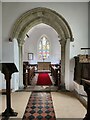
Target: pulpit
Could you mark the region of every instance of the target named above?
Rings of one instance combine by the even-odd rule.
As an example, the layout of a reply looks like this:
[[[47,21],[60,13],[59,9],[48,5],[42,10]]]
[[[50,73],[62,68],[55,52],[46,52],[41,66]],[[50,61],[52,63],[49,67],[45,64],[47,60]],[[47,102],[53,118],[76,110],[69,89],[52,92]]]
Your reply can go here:
[[[10,84],[11,75],[15,72],[19,72],[18,71],[14,63],[0,63],[1,68],[0,66],[1,70],[1,72],[5,75],[6,83],[6,102],[7,108],[6,109],[2,114],[2,116],[8,117],[11,116],[17,116],[17,114],[19,113],[15,112],[14,111],[11,107],[11,97]]]

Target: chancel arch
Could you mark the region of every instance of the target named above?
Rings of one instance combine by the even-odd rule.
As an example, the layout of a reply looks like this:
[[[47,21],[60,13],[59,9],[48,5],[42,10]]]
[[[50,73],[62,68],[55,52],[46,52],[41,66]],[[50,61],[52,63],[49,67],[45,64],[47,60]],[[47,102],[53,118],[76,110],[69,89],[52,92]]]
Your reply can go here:
[[[70,42],[74,41],[73,40],[73,37],[71,29],[69,25],[65,19],[59,14],[55,11],[47,8],[39,7],[37,8],[35,8],[28,11],[21,15],[16,21],[13,27],[10,38],[12,39],[16,38],[18,42],[19,46],[20,66],[20,79],[22,79],[22,47],[25,41],[24,41],[27,33],[30,29],[36,25],[40,24],[41,23],[47,24],[48,25],[52,27],[57,32],[60,37],[60,40],[59,41],[61,45],[61,52],[60,50],[61,54],[61,84],[64,85],[65,85],[66,89],[69,89],[69,82],[65,82],[68,81],[69,81],[69,72],[68,72],[66,72],[67,68],[68,70],[69,71],[69,48]]]

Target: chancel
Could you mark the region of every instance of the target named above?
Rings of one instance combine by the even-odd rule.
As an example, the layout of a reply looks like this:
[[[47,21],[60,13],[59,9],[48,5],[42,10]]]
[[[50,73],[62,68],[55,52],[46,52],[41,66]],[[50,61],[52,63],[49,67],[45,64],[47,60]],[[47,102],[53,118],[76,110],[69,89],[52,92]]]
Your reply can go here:
[[[48,5],[44,2],[36,2],[38,3],[33,2],[16,2],[12,3],[8,2],[0,2],[0,21],[3,21],[0,25],[0,33],[2,36],[2,41],[0,41],[0,62],[9,64],[12,63],[14,64],[8,68],[6,73],[6,68],[4,65],[4,69],[0,67],[0,106],[3,106],[0,109],[0,115],[1,113],[0,119],[21,119],[26,120],[31,119],[44,120],[53,119],[53,120],[66,118],[71,119],[76,119],[80,118],[82,120],[89,120],[90,118],[90,74],[89,76],[90,70],[90,22],[89,24],[90,18],[90,1],[84,2],[48,2]],[[10,76],[6,75],[10,73]]]

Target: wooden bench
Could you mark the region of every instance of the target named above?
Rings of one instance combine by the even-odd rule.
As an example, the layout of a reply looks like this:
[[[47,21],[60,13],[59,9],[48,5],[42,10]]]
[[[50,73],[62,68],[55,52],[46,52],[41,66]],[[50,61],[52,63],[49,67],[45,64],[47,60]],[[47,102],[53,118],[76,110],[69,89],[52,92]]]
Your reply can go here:
[[[51,73],[51,75],[55,83],[55,85],[60,85],[61,79],[60,80],[61,76],[61,67],[59,66],[60,67],[56,67],[52,65],[50,65]]]
[[[26,64],[23,64],[23,80],[24,88],[25,88],[29,85],[31,85],[31,81],[35,75],[35,67],[34,66],[32,67],[28,64],[24,65]]]
[[[35,67],[30,67],[28,70],[28,84],[30,85],[32,80],[35,75]]]

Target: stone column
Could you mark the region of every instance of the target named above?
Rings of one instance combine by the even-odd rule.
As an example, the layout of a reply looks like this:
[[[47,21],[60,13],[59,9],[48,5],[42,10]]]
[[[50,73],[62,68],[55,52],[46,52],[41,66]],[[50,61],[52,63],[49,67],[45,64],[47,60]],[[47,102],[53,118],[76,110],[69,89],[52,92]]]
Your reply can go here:
[[[19,88],[23,88],[24,87],[23,82],[23,43],[19,43]]]
[[[68,90],[70,90],[73,83],[73,81],[70,82],[69,73],[70,75],[70,39],[67,39],[65,47],[65,88]]]
[[[64,39],[63,39],[59,40],[59,41],[61,45],[61,86],[60,84],[61,87],[65,88],[65,50],[66,40]]]

